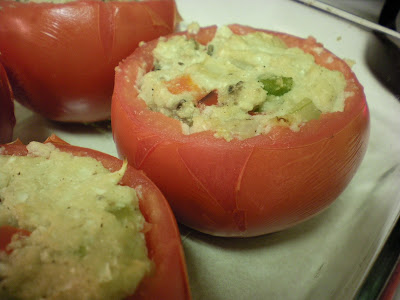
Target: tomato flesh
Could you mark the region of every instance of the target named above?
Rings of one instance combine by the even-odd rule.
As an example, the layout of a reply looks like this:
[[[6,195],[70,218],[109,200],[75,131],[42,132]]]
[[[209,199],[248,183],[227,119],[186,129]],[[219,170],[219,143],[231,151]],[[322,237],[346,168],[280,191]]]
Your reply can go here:
[[[212,91],[204,97],[198,101],[198,105],[203,105],[207,106],[216,105],[218,104],[218,95],[216,91]]]
[[[174,0],[161,0],[110,2],[84,0],[60,4],[46,3],[25,3],[14,1],[1,1],[0,20],[0,60],[7,70],[17,101],[50,119],[69,122],[89,122],[109,119],[114,75],[114,69],[120,61],[131,53],[141,41],[148,41],[173,31],[177,17],[176,6]]]
[[[24,236],[29,236],[30,232],[26,230],[9,226],[1,226],[0,229],[0,251],[4,251],[8,254],[9,254],[13,251],[12,250],[7,248],[7,247],[10,243],[11,242],[14,235],[16,234],[21,237]]]
[[[144,278],[133,296],[128,297],[128,299],[165,299],[169,300],[180,299],[184,300],[191,298],[188,282],[186,265],[180,239],[180,234],[175,219],[167,202],[157,187],[140,171],[136,170],[129,166],[120,184],[136,188],[140,187],[142,196],[139,199],[140,208],[145,219],[148,224],[145,233],[146,243],[150,259],[154,261],[155,265],[155,269],[154,273]],[[72,146],[55,136],[51,136],[46,142],[51,142],[62,151],[68,152],[76,156],[89,156],[101,162],[103,166],[113,172],[119,170],[122,165],[122,161],[109,155],[90,149]],[[3,155],[27,155],[26,147],[19,142],[11,144],[3,145]],[[1,240],[0,245],[0,250],[5,248],[15,231],[21,234],[21,229],[6,228],[6,230],[3,225],[0,229]],[[3,235],[4,232],[8,233]]]
[[[214,137],[214,133],[209,131],[188,135],[183,135],[180,122],[159,113],[149,110],[132,83],[136,81],[140,67],[147,64],[147,72],[152,70],[153,62],[152,50],[156,47],[157,40],[138,49],[119,65],[120,71],[116,75],[112,106],[112,126],[114,139],[120,156],[126,157],[132,165],[145,171],[166,196],[179,222],[203,232],[220,236],[255,236],[285,229],[309,218],[325,208],[334,201],[348,184],[358,168],[366,151],[369,133],[369,114],[363,89],[354,74],[346,63],[325,49],[317,53],[312,50],[317,47],[320,51],[323,47],[312,38],[304,39],[281,33],[261,30],[279,37],[290,47],[298,47],[314,56],[317,63],[326,67],[343,73],[347,82],[346,91],[350,95],[346,100],[344,112],[322,114],[319,119],[308,121],[297,133],[288,128],[276,126],[266,135],[261,135],[243,140],[234,139],[229,142]],[[198,34],[189,36],[204,44],[212,39],[217,27],[202,28]],[[245,34],[259,30],[241,25],[230,25],[234,33]]]

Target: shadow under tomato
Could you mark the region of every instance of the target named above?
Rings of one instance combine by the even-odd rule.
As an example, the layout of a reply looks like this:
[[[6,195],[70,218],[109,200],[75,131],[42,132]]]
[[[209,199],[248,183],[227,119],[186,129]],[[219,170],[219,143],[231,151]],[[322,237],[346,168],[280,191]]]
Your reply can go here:
[[[59,135],[67,134],[68,135],[72,135],[77,138],[80,136],[100,136],[105,134],[111,134],[111,121],[105,121],[90,123],[66,123],[48,120],[40,115],[30,111],[18,104],[17,105],[16,113],[17,123],[14,130],[14,140],[18,138],[25,144],[29,143],[31,141],[37,141],[44,142],[51,134],[55,133]]]
[[[308,243],[317,234],[324,236],[320,233],[316,233],[316,231],[327,231],[329,227],[342,212],[344,208],[342,203],[347,201],[341,201],[342,204],[335,202],[329,207],[323,211],[307,220],[288,229],[278,232],[255,237],[241,238],[216,237],[196,231],[181,224],[179,226],[181,234],[182,242],[186,257],[190,281],[193,283],[195,288],[204,278],[204,272],[203,259],[209,256],[214,256],[214,252],[219,257],[230,257],[230,260],[235,261],[235,256],[239,261],[243,256],[247,256],[250,264],[255,263],[260,256],[264,260],[273,251],[292,248],[294,244]],[[222,268],[228,267],[226,262],[218,262],[223,265]]]
[[[323,211],[307,220],[300,223],[292,227],[282,231],[259,236],[242,238],[238,237],[222,237],[212,236],[192,229],[184,225],[180,224],[179,226],[183,243],[185,243],[185,239],[200,241],[208,244],[213,247],[223,248],[229,251],[244,251],[259,248],[264,248],[273,247],[274,245],[283,244],[290,242],[292,242],[297,239],[302,239],[309,235],[310,235],[325,223],[334,217],[339,212],[335,212],[341,208],[335,208],[335,203],[334,203]]]
[[[42,142],[52,133],[48,125],[50,122],[43,118],[38,115],[33,115],[26,118],[20,121],[19,121],[17,115],[17,123],[14,129],[14,133],[13,138],[14,140],[19,139],[25,144],[29,143],[31,141],[38,141]]]
[[[337,216],[343,213],[345,199],[341,199],[339,203],[335,202],[330,207],[306,221],[291,228],[278,232],[256,237],[244,238],[236,238],[216,237],[195,231],[183,225],[180,225],[181,237],[187,263],[190,284],[194,299],[216,299],[215,290],[220,288],[225,289],[220,285],[235,285],[241,282],[245,285],[254,286],[253,280],[261,282],[273,274],[277,276],[296,268],[295,272],[299,272],[297,264],[291,264],[305,257],[305,261],[314,255],[317,247],[325,247],[323,242],[315,246],[314,236],[318,235],[322,240],[326,235],[326,231],[336,230],[330,226],[336,222]],[[251,289],[240,292],[250,298],[254,296]],[[305,263],[299,261],[299,265]],[[220,299],[227,299],[220,296]]]
[[[111,133],[111,121],[107,120],[108,121],[102,121],[90,123],[67,123],[52,121],[50,121],[54,127],[58,130],[61,130],[68,133],[75,134],[83,133],[84,134],[96,134]]]

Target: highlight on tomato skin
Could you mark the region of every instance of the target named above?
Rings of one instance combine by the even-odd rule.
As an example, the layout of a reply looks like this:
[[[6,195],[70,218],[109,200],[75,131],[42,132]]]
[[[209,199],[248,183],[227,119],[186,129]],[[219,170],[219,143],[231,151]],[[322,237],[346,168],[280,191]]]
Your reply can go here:
[[[77,1],[57,4],[49,2],[41,3],[0,0],[0,63],[3,63],[13,88],[16,100],[25,106],[49,119],[66,122],[91,122],[109,119],[114,77],[114,69],[120,61],[131,53],[141,41],[147,41],[173,32],[179,17],[174,0],[157,0],[109,2],[89,0]]]
[[[14,102],[13,95],[7,74],[2,64],[0,62],[0,143],[6,143],[11,142],[13,135],[13,131],[16,121],[14,111]]]
[[[129,166],[120,184],[129,186],[133,188],[140,186],[140,192],[139,203],[140,209],[147,223],[144,234],[150,259],[154,261],[155,267],[154,272],[143,279],[134,295],[127,297],[127,299],[148,300],[157,299],[176,300],[190,300],[191,297],[183,249],[181,244],[180,235],[175,218],[167,202],[161,192],[143,172]],[[45,142],[54,144],[59,150],[71,153],[76,156],[86,156],[91,157],[101,162],[103,166],[113,172],[120,169],[123,162],[120,160],[107,154],[94,150],[70,145],[55,135],[51,135]],[[0,242],[0,251],[6,250],[7,245],[14,234],[18,233],[21,237],[29,235],[28,231],[16,228],[5,228],[4,226],[0,228],[1,237]],[[28,154],[26,147],[18,140],[12,143],[1,145],[3,155],[9,155],[24,156]]]
[[[366,152],[369,134],[369,114],[363,88],[347,64],[327,50],[313,38],[303,39],[283,33],[261,30],[278,36],[290,47],[298,47],[314,56],[316,63],[331,69],[341,71],[345,77],[347,97],[344,111],[322,114],[319,119],[308,121],[297,133],[286,127],[275,126],[267,135],[260,135],[242,140],[234,139],[229,142],[223,139],[214,137],[213,132],[207,131],[184,136],[179,121],[148,109],[144,101],[138,97],[138,91],[133,87],[141,68],[145,67],[145,73],[153,69],[152,51],[158,41],[153,41],[138,49],[119,65],[116,75],[112,106],[112,127],[114,139],[120,156],[127,158],[130,164],[144,171],[163,192],[170,204],[178,221],[194,229],[217,236],[255,236],[278,231],[288,228],[311,217],[329,206],[344,190],[356,172]],[[189,35],[204,45],[213,38],[217,27],[202,28],[197,35]],[[235,34],[244,34],[260,30],[240,25],[229,25]],[[319,51],[312,51],[317,47]]]

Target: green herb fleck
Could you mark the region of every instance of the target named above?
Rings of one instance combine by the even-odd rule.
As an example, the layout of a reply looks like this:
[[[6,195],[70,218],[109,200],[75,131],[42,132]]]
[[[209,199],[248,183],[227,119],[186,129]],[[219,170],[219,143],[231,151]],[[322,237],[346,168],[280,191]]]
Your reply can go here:
[[[280,96],[281,96],[285,94],[291,90],[293,85],[293,79],[290,77],[277,76],[273,76],[268,78],[258,80],[263,84],[263,88],[269,95]]]
[[[194,43],[194,48],[195,50],[199,50],[200,47],[198,42],[193,38],[189,39]]]
[[[214,51],[214,46],[211,44],[209,44],[207,48],[207,54],[210,56],[212,56]]]

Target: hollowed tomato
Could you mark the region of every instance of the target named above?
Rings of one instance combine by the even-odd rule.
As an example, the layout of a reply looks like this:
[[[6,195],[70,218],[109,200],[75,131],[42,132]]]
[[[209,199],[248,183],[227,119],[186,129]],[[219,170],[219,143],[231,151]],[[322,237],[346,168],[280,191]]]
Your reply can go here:
[[[47,118],[58,121],[77,122],[88,122],[108,119],[110,115],[110,107],[114,78],[114,69],[122,59],[129,55],[141,41],[147,41],[172,32],[177,20],[175,0],[157,0],[109,2],[94,0],[82,0],[60,4],[24,2],[5,0],[0,0],[0,59],[7,71],[17,101]]]
[[[145,236],[149,257],[155,262],[155,269],[152,274],[144,278],[133,296],[128,297],[128,299],[169,299],[173,300],[178,299],[186,300],[191,298],[189,289],[187,273],[183,250],[181,245],[180,234],[175,219],[169,206],[163,195],[155,185],[141,172],[129,166],[120,184],[134,188],[141,185],[141,195],[139,199],[140,210],[149,226],[146,225]],[[109,155],[90,149],[70,145],[55,136],[51,136],[46,142],[51,142],[59,149],[77,156],[86,156],[91,157],[101,162],[103,166],[113,172],[119,170],[122,165],[122,161]],[[27,149],[22,143],[18,142],[9,144],[3,145],[1,154],[6,155],[15,155],[20,156],[27,155]],[[28,232],[13,228],[6,228],[0,228],[0,232],[2,236],[0,240],[0,250],[7,248],[4,244],[10,241],[10,236],[16,233],[29,236]]]
[[[14,127],[16,122],[14,111],[14,107],[13,96],[10,84],[5,70],[2,64],[0,62],[0,144],[9,142],[12,140],[13,132]]]
[[[318,120],[310,120],[297,133],[284,126],[276,126],[269,133],[242,140],[234,139],[230,141],[215,137],[213,132],[207,131],[184,136],[179,121],[148,109],[144,101],[139,98],[135,83],[142,67],[147,72],[153,68],[152,52],[158,41],[153,41],[138,49],[121,64],[117,72],[112,103],[112,123],[113,135],[120,155],[127,158],[132,165],[143,170],[163,192],[170,204],[178,221],[203,232],[223,236],[254,236],[281,230],[294,225],[321,211],[334,201],[350,182],[365,154],[369,133],[369,113],[363,89],[356,77],[347,64],[327,50],[313,38],[304,39],[277,32],[268,32],[279,37],[290,47],[298,47],[313,55],[318,64],[343,73],[347,82],[346,91],[348,95],[343,112],[322,114]],[[204,28],[192,37],[204,44],[213,38],[216,27]],[[231,24],[232,32],[245,35],[258,29]]]

